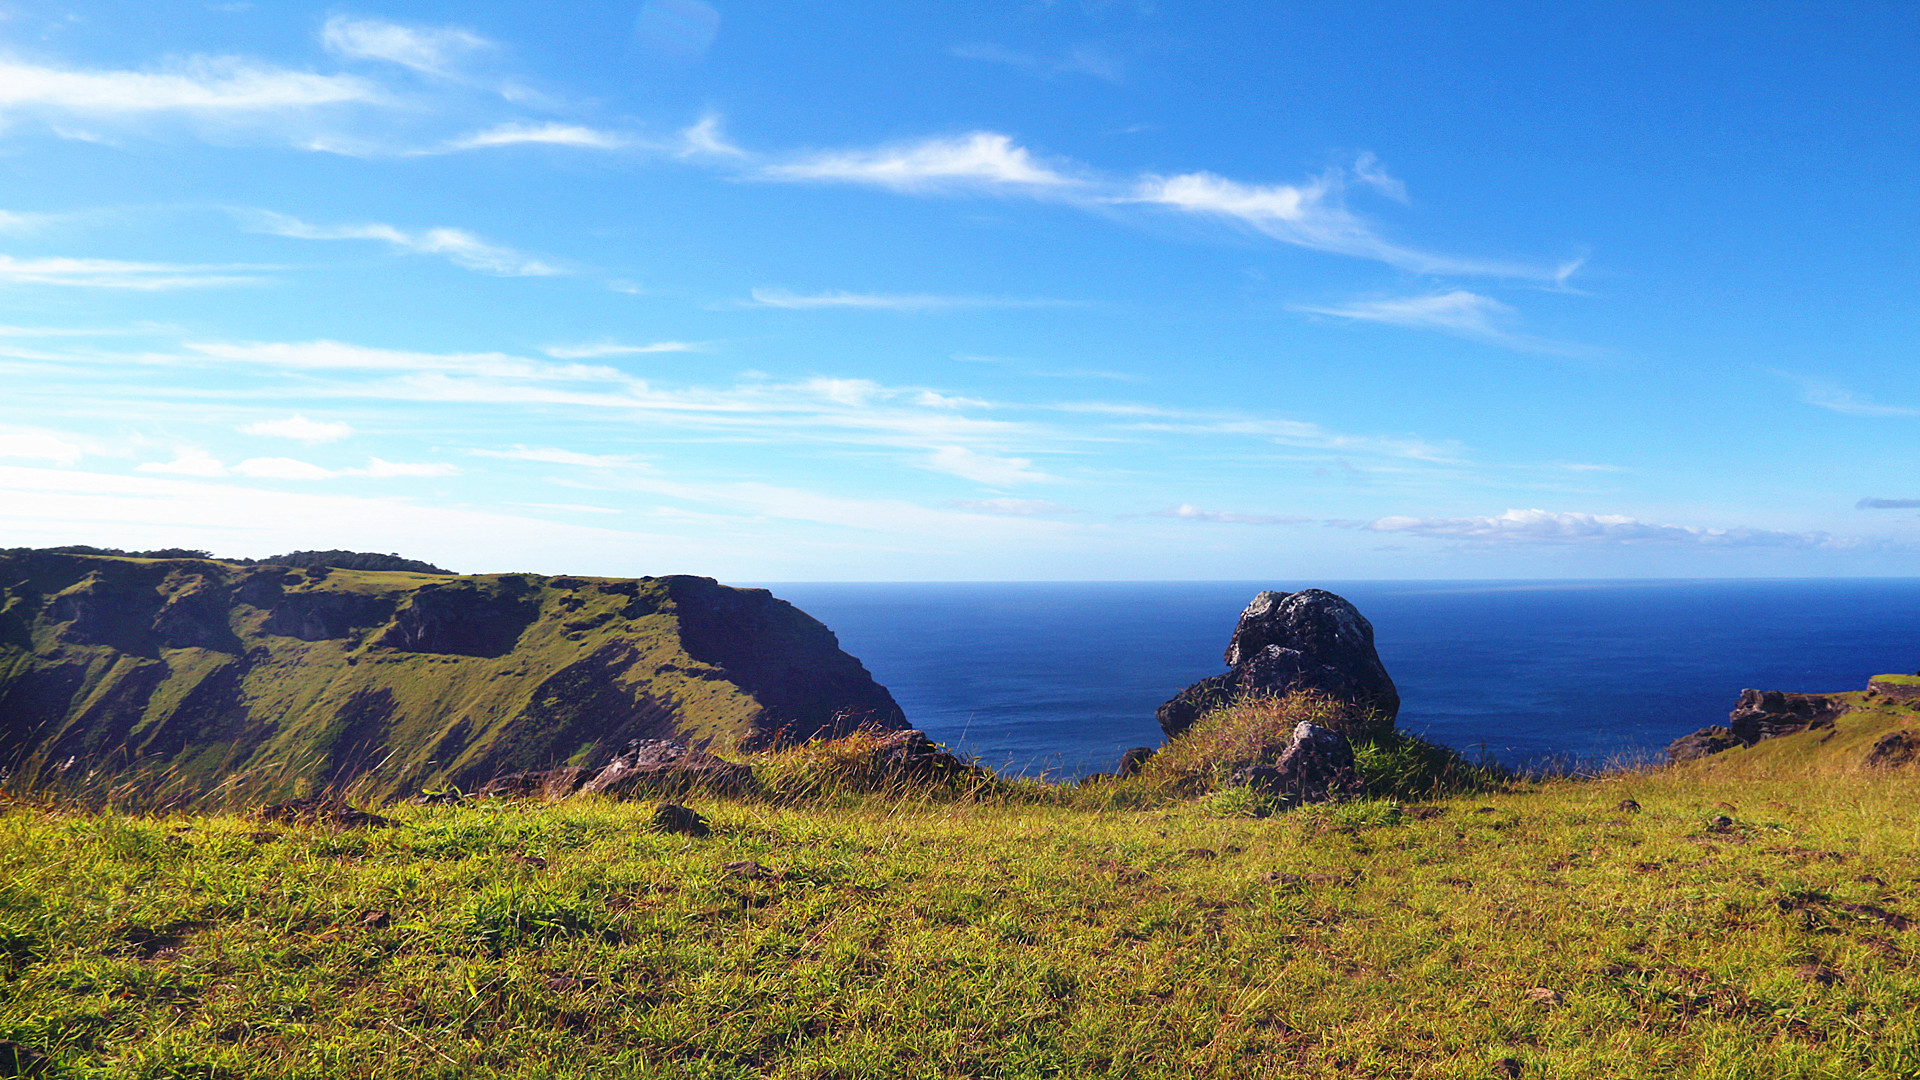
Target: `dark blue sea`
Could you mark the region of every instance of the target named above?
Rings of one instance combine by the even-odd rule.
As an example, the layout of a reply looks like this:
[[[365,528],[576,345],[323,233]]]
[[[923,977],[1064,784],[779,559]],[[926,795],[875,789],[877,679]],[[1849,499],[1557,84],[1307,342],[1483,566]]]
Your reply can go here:
[[[1577,766],[1653,756],[1678,735],[1724,720],[1743,687],[1814,692],[1859,689],[1876,673],[1920,671],[1920,579],[1734,581],[1037,583],[787,583],[767,586],[823,622],[898,700],[915,727],[1006,772],[1067,778],[1111,769],[1126,747],[1161,743],[1154,708],[1192,681],[1225,670],[1222,654],[1241,609],[1261,589],[1325,588],[1349,598],[1373,624],[1379,651],[1402,696],[1401,727],[1476,755],[1484,753],[1509,764]]]

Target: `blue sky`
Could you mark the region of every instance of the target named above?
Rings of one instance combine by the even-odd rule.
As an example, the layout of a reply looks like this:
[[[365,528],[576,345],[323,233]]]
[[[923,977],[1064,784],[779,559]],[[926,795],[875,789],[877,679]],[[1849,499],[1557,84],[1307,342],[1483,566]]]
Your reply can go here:
[[[1914,574],[1920,552],[1920,278],[1918,7],[1910,4],[878,3],[143,3],[0,5],[0,544],[180,545],[242,556],[324,546],[399,552],[467,571],[712,574],[725,580],[1394,578]]]

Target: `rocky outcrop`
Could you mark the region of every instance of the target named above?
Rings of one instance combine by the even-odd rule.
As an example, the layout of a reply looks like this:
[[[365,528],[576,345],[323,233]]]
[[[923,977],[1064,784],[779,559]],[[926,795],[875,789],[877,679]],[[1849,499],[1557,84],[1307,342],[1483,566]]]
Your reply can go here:
[[[1368,731],[1390,731],[1399,712],[1399,695],[1376,651],[1372,626],[1346,599],[1324,590],[1310,589],[1294,593],[1263,591],[1243,611],[1224,655],[1230,671],[1196,682],[1159,707],[1155,715],[1168,738],[1179,735],[1203,714],[1246,697],[1281,696],[1298,691],[1314,692],[1355,707]]]
[[[1726,724],[1710,726],[1675,740],[1667,749],[1669,759],[1676,762],[1692,760],[1737,747],[1751,746],[1764,740],[1816,728],[1829,727],[1850,708],[1838,695],[1812,694],[1744,689]]]
[[[1233,772],[1228,779],[1229,786],[1246,786],[1265,793],[1284,797],[1296,804],[1344,800],[1364,796],[1365,786],[1357,768],[1351,741],[1337,731],[1302,720],[1294,729],[1289,745],[1274,764],[1246,766]]]
[[[1880,675],[1869,680],[1868,690],[1872,693],[1906,704],[1920,704],[1920,675]]]
[[[721,758],[706,751],[671,740],[649,739],[630,742],[627,748],[598,770],[575,766],[509,773],[490,780],[474,794],[481,798],[523,798],[554,801],[578,794],[602,794],[617,798],[632,798],[644,795],[679,795],[694,791],[722,794],[748,794],[760,789],[751,767]]]
[[[898,704],[821,623],[762,589],[734,589],[697,576],[615,579],[516,574],[455,576],[394,569],[363,570],[14,550],[0,553],[0,766],[25,776],[42,765],[71,760],[108,778],[144,771],[184,796],[221,786],[266,800],[287,797],[303,779],[322,789],[346,786],[376,797],[431,788],[471,788],[505,775],[544,773],[571,762],[591,781],[640,739],[728,750],[907,726]]]

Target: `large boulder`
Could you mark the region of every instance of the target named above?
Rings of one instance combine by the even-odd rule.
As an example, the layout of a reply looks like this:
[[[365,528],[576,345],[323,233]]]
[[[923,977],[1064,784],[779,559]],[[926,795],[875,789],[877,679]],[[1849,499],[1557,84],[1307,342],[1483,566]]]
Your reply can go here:
[[[1299,691],[1314,692],[1353,706],[1368,719],[1359,734],[1391,730],[1400,705],[1399,695],[1375,648],[1373,628],[1349,601],[1329,591],[1309,589],[1294,593],[1262,591],[1242,613],[1224,656],[1231,670],[1193,684],[1159,707],[1155,715],[1168,738],[1176,737],[1204,713],[1247,697],[1277,697]]]

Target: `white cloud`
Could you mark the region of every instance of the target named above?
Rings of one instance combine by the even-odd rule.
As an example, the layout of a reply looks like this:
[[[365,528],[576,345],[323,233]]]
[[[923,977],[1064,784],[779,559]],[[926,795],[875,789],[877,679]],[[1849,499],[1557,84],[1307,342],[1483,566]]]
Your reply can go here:
[[[377,457],[371,457],[367,466],[363,468],[344,470],[338,475],[361,476],[372,478],[432,478],[458,475],[460,470],[455,466],[447,463],[406,463],[390,462]]]
[[[439,255],[464,268],[500,276],[546,276],[564,273],[560,269],[507,248],[487,243],[465,230],[443,227],[409,231],[382,222],[339,226],[318,226],[278,213],[260,211],[249,214],[255,231],[293,238],[316,240],[369,240],[388,243],[397,253]]]
[[[1001,486],[1050,481],[1058,479],[1042,471],[1033,469],[1030,459],[991,456],[962,446],[943,446],[935,449],[925,467],[947,473],[987,486]]]
[[[343,422],[331,422],[313,421],[299,414],[284,419],[259,421],[247,424],[238,429],[243,434],[264,437],[286,438],[313,444],[341,440],[354,434],[351,426]]]
[[[550,123],[541,124],[519,123],[507,123],[443,143],[443,151],[458,151],[533,144],[609,150],[624,148],[634,144],[625,137],[576,124]]]
[[[620,468],[643,467],[645,463],[639,458],[626,455],[589,454],[557,448],[530,447],[518,445],[505,450],[493,450],[477,449],[469,451],[472,456],[597,468]]]
[[[444,373],[497,379],[560,382],[627,382],[627,377],[617,370],[604,366],[548,363],[499,353],[428,353],[373,348],[326,340],[300,343],[256,343],[185,342],[186,349],[209,358],[242,363],[306,370],[377,371],[408,373]]]
[[[1178,519],[1218,523],[1269,525],[1296,524],[1311,520],[1305,517],[1268,515],[1206,510],[1190,504],[1183,503],[1174,508],[1157,512],[1153,516],[1169,517]]]
[[[1050,299],[983,296],[947,296],[924,294],[879,294],[836,291],[813,294],[802,294],[779,288],[753,288],[750,301],[741,302],[745,306],[771,307],[791,310],[860,309],[905,312],[932,312],[962,309],[993,308],[1033,308],[1074,306],[1074,302]]]
[[[0,283],[57,285],[73,287],[151,291],[250,284],[260,281],[259,277],[235,272],[254,268],[247,267],[135,262],[103,259],[56,257],[22,259],[0,254]]]
[[[252,478],[303,481],[333,479],[343,477],[361,477],[379,479],[404,478],[432,478],[458,475],[459,469],[455,466],[443,463],[405,463],[391,462],[373,456],[366,467],[333,470],[296,459],[280,457],[259,457],[245,460],[232,467],[232,472]],[[185,471],[177,469],[153,469],[148,471]]]
[[[1453,518],[1383,517],[1361,526],[1368,531],[1460,540],[1484,544],[1526,544],[1616,546],[1675,545],[1715,547],[1764,547],[1811,548],[1856,546],[1853,541],[1837,540],[1824,532],[1791,532],[1745,528],[1717,529],[1647,522],[1627,516],[1510,509],[1498,516]]]
[[[203,477],[218,477],[227,475],[228,471],[224,464],[203,450],[195,448],[180,448],[171,462],[148,462],[136,466],[136,471],[146,473]]]
[[[1881,418],[1909,417],[1920,416],[1920,409],[1876,403],[1854,392],[1829,383],[1803,380],[1802,401],[1808,404],[1847,416]]]
[[[747,152],[727,140],[722,129],[722,121],[717,114],[709,113],[693,124],[681,131],[678,157],[702,157],[728,159],[739,159],[749,157]]]
[[[1231,221],[1286,243],[1331,253],[1371,259],[1419,273],[1483,275],[1554,281],[1557,270],[1508,262],[1457,258],[1420,251],[1390,242],[1379,235],[1375,227],[1346,208],[1342,196],[1346,174],[1333,170],[1301,185],[1251,185],[1204,171],[1166,177],[1150,176],[1138,181],[1132,192],[1113,201],[1151,205]],[[1384,173],[1377,173],[1368,185],[1379,187]]]
[[[556,359],[589,359],[619,356],[700,351],[704,346],[700,343],[673,341],[665,341],[639,345],[627,345],[608,340],[598,342],[567,346],[550,346],[541,348],[541,352]]]
[[[329,479],[338,475],[335,471],[295,459],[280,457],[261,457],[244,460],[232,468],[234,472],[253,478],[291,480],[314,480]]]
[[[61,465],[73,465],[84,456],[84,450],[78,445],[61,436],[46,432],[27,430],[0,431],[0,457],[51,461]]]
[[[1227,221],[1285,243],[1325,252],[1375,260],[1417,273],[1505,277],[1549,283],[1561,288],[1584,259],[1552,266],[1504,260],[1462,258],[1424,251],[1385,239],[1376,226],[1347,208],[1344,194],[1351,184],[1370,188],[1396,201],[1407,201],[1406,185],[1389,174],[1373,154],[1361,155],[1351,168],[1334,168],[1300,184],[1251,184],[1206,171],[1127,178],[1103,177],[1075,162],[1044,163],[1006,134],[979,130],[968,134],[871,149],[820,152],[759,170],[761,179],[864,184],[917,195],[988,191],[1064,201],[1101,212],[1128,205],[1147,206]]]
[[[1516,316],[1513,308],[1489,297],[1458,288],[1449,292],[1422,296],[1358,301],[1336,306],[1294,305],[1293,311],[1419,329],[1435,330],[1523,351],[1567,355],[1588,353],[1592,350],[1512,332],[1502,324]]]
[[[981,131],[953,138],[931,139],[913,144],[873,150],[822,153],[765,169],[762,175],[772,179],[858,183],[911,192],[957,187],[1009,187],[1029,189],[1064,189],[1078,186],[1082,182],[1036,161],[1032,154],[1003,134]]]
[[[385,61],[442,78],[454,76],[464,61],[475,55],[495,49],[494,43],[469,30],[456,27],[427,27],[407,26],[381,20],[337,15],[327,20],[320,38],[329,51],[348,58]]]
[[[1074,514],[1080,511],[1051,501],[1002,497],[977,500],[954,500],[950,504],[953,508],[979,513],[1010,517],[1050,517]]]
[[[1294,447],[1446,463],[1458,462],[1463,450],[1455,443],[1434,443],[1412,436],[1353,435],[1330,431],[1320,425],[1308,421],[1185,410],[1137,403],[1096,401],[1065,403],[1052,407],[1062,412],[1101,414],[1129,420],[1132,430],[1198,435],[1246,436]]]
[[[36,106],[66,112],[95,115],[148,114],[171,111],[214,113],[254,113],[378,101],[379,95],[373,86],[355,77],[295,71],[233,57],[194,57],[161,74],[120,70],[93,71],[62,69],[0,59],[0,110]]]

